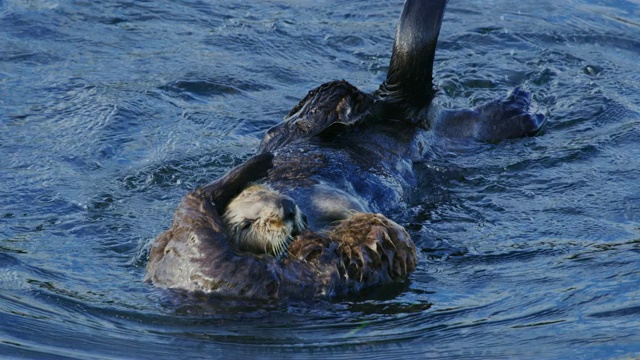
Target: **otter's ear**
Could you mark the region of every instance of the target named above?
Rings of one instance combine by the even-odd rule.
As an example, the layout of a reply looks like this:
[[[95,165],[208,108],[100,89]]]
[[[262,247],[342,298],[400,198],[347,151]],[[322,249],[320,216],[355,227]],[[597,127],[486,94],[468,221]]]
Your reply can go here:
[[[267,175],[267,171],[273,167],[273,154],[268,152],[254,156],[244,163],[232,169],[220,178],[209,184],[196,190],[193,194],[206,198],[214,204],[219,214],[222,214],[227,205],[231,199],[240,193],[249,183],[260,179]]]

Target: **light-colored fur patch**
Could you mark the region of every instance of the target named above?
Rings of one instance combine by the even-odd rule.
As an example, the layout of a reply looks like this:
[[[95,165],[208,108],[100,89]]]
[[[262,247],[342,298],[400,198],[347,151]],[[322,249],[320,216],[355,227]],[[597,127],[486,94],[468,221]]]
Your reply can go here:
[[[292,199],[273,190],[267,186],[259,185],[250,185],[229,203],[223,215],[223,220],[228,234],[234,247],[240,251],[248,251],[258,254],[269,254],[279,258],[286,253],[288,246],[296,234],[300,233],[306,226],[303,215]]]

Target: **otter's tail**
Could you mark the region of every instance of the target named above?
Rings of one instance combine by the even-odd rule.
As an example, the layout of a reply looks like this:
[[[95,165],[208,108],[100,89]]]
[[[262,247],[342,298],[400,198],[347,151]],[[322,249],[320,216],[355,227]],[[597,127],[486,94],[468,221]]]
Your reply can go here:
[[[391,107],[389,110],[400,111],[409,119],[419,117],[422,110],[427,108],[435,94],[432,83],[432,74],[435,51],[447,0],[406,0],[397,30],[390,64],[390,68],[385,81],[376,93],[378,98]]]

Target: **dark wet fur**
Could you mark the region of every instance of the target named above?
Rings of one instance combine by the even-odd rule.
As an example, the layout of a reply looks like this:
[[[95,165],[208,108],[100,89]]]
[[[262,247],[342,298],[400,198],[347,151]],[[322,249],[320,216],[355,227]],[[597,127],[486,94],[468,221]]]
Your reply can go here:
[[[198,190],[185,196],[175,213],[172,227],[157,238],[151,250],[146,279],[161,287],[182,289],[191,291],[211,293],[222,296],[261,299],[328,297],[353,293],[372,285],[403,280],[416,267],[416,252],[414,244],[404,229],[381,215],[367,214],[357,214],[339,224],[325,234],[310,231],[306,231],[296,237],[289,247],[287,256],[279,260],[272,256],[238,254],[233,251],[214,203],[222,203],[221,198],[211,197],[210,193],[228,195],[225,189],[212,189],[217,185],[229,183],[221,182],[207,186],[209,191]],[[271,161],[267,155],[257,160],[253,159],[249,162],[260,170]],[[242,166],[234,171],[239,174],[248,167]],[[253,176],[238,176],[237,179],[249,180]]]

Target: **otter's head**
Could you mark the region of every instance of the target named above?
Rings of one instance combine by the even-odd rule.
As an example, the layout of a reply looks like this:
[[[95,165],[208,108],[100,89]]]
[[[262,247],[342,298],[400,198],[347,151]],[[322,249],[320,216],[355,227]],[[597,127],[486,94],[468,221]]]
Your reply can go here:
[[[259,185],[252,185],[245,189],[229,203],[223,215],[223,220],[228,234],[234,247],[241,251],[248,251],[258,254],[269,254],[279,258],[287,251],[288,246],[295,236],[306,228],[306,222],[299,208],[291,198],[281,194],[265,186]]]

